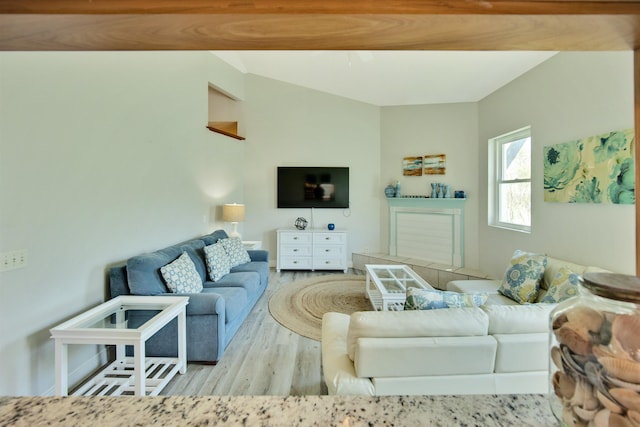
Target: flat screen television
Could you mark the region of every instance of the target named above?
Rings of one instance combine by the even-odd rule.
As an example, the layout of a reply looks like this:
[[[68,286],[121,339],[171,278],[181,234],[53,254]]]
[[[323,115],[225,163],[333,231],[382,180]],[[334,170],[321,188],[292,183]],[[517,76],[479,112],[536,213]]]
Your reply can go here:
[[[277,167],[277,208],[349,208],[349,167]]]

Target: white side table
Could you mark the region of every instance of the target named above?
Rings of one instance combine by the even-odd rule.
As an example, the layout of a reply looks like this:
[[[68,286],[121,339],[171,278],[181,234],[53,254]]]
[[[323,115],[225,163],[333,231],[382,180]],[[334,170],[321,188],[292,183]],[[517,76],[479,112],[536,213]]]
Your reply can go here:
[[[262,249],[262,241],[242,241],[243,245],[246,250],[257,250]]]
[[[114,298],[51,329],[51,334],[55,342],[56,394],[65,397],[68,393],[68,344],[100,344],[116,346],[116,359],[73,394],[78,395],[121,395],[152,396],[157,395],[177,372],[184,374],[187,368],[186,351],[186,306],[190,298],[182,296],[131,296],[127,295]],[[178,324],[178,358],[163,358],[145,357],[145,341],[176,317]],[[137,329],[128,328],[127,312],[131,310],[161,310]],[[133,345],[133,357],[125,357],[125,345]]]

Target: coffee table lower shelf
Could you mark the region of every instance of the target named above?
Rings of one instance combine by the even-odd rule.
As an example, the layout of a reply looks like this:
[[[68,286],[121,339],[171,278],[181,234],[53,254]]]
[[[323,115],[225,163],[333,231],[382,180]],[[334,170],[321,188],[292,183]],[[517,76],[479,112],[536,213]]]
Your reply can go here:
[[[375,288],[369,287],[367,289],[366,296],[370,301],[373,307],[377,311],[385,311],[384,306],[384,300],[381,292]],[[405,302],[405,293],[398,293],[398,299],[394,300],[386,300],[386,311],[403,311]]]
[[[71,394],[75,396],[117,396],[126,395],[131,396],[135,395],[135,381],[134,371],[135,365],[133,357],[127,357],[122,360],[115,360]],[[180,359],[176,358],[146,357],[145,362],[145,396],[157,396],[181,368]]]

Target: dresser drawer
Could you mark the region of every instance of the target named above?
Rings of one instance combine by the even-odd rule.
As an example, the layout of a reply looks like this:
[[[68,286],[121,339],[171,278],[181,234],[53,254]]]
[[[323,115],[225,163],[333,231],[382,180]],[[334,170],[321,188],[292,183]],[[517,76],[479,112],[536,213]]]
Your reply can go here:
[[[282,232],[279,235],[279,240],[281,244],[307,244],[311,245],[312,241],[312,233]]]
[[[287,257],[281,259],[279,268],[284,269],[303,269],[307,270],[313,268],[313,263],[311,257]]]
[[[313,251],[311,245],[281,245],[280,247],[278,256],[289,257],[297,257],[312,256]]]
[[[314,233],[314,245],[333,244],[338,244],[342,245],[345,241],[345,233],[335,233],[327,232],[325,233]]]
[[[343,245],[317,245],[319,246],[313,245],[313,256],[321,258],[341,258],[345,256],[345,249]]]
[[[333,270],[345,270],[346,266],[344,258],[315,258],[314,256],[313,263],[313,269],[320,270],[326,269]]]

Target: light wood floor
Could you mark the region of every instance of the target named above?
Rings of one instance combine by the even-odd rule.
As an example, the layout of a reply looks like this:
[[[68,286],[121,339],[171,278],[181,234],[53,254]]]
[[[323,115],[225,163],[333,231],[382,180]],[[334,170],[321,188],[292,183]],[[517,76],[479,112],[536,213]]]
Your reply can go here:
[[[301,336],[282,326],[271,317],[268,307],[268,301],[275,291],[294,281],[326,274],[344,274],[340,272],[276,272],[271,269],[268,287],[232,340],[217,365],[209,365],[197,363],[189,363],[187,373],[183,375],[176,375],[160,394],[165,395],[194,396],[220,395],[327,395],[327,389],[322,379],[320,342]],[[350,274],[363,274],[352,270]]]

